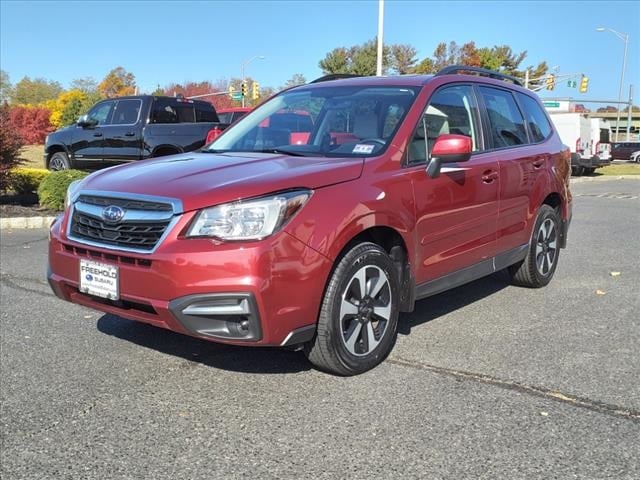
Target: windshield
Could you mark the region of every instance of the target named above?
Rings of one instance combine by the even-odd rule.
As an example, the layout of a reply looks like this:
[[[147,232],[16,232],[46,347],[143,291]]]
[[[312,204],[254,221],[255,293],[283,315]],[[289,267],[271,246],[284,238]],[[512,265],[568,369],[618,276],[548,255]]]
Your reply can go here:
[[[417,88],[354,86],[314,86],[307,88],[300,88],[282,93],[247,115],[222,136],[203,150],[213,152],[270,152],[306,156],[368,156],[380,154],[391,141],[417,95]]]

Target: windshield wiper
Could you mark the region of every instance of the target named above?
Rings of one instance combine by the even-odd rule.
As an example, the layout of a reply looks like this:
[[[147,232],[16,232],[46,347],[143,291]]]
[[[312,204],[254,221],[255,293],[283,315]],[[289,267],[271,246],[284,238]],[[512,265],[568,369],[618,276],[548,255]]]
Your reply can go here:
[[[268,149],[255,150],[256,152],[265,153],[269,153],[282,154],[292,156],[307,156],[307,154],[297,151],[291,151],[286,149],[278,148],[266,148]]]

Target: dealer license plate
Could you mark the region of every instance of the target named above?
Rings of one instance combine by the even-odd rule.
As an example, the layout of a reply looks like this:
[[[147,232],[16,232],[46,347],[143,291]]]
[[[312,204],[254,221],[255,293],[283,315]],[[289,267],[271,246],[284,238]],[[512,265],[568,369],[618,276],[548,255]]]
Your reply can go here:
[[[80,276],[79,289],[81,292],[113,300],[119,299],[119,274],[118,267],[102,263],[81,259],[80,262]]]

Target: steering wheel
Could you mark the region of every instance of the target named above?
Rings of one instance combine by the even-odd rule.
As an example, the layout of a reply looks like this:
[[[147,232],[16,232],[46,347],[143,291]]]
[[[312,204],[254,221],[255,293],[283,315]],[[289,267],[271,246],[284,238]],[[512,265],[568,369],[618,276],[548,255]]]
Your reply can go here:
[[[384,146],[386,145],[386,141],[382,139],[378,138],[366,138],[358,141],[358,143],[374,143],[379,145]]]

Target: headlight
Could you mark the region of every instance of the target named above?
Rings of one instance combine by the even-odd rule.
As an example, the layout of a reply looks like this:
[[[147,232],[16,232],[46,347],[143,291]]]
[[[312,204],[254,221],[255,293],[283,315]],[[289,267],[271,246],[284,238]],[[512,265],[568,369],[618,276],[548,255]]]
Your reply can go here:
[[[73,196],[77,190],[79,185],[82,180],[80,179],[81,180],[76,180],[70,183],[67,189],[67,191],[65,197],[64,208],[66,209],[70,204],[73,197]]]
[[[214,237],[224,240],[257,240],[262,239],[272,234],[283,225],[301,208],[311,195],[311,190],[299,190],[277,194],[271,196],[235,202],[204,209],[198,213],[187,232],[186,237]]]

